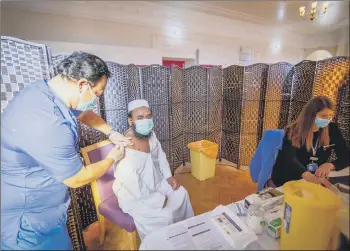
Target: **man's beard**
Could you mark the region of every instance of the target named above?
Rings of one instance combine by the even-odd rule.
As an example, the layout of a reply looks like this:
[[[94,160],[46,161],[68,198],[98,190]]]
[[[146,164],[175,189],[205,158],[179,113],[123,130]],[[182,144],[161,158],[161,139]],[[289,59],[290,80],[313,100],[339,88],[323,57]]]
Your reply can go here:
[[[135,137],[139,140],[142,140],[149,139],[152,133],[151,131],[148,135],[145,135],[141,134],[136,131],[136,127],[134,123],[132,123],[131,128],[133,132]]]

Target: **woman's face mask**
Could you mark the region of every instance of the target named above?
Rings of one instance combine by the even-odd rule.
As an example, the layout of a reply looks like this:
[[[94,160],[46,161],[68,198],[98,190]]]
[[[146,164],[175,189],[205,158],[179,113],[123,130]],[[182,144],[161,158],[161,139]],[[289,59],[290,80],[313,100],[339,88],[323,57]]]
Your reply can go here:
[[[315,119],[315,125],[320,128],[323,128],[327,126],[330,122],[330,120],[328,119],[324,119],[317,117]]]
[[[77,106],[76,110],[83,111],[81,112],[95,109],[97,106],[97,97],[92,91],[90,85],[87,86],[89,87],[84,90],[80,95],[80,100]],[[89,102],[84,102],[82,99],[82,97],[85,93],[87,90],[88,88],[91,93],[92,97]]]
[[[136,132],[144,136],[148,136],[151,133],[154,126],[153,120],[151,119],[143,119],[141,120],[136,120],[135,123],[135,128]]]

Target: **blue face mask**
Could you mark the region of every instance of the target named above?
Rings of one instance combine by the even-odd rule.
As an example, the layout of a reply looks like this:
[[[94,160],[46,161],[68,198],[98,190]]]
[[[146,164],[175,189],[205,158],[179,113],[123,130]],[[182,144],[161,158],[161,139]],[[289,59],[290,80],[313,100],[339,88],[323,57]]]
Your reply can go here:
[[[151,119],[144,119],[142,120],[136,120],[135,123],[135,128],[136,132],[142,135],[147,136],[150,134],[154,126],[153,120]]]
[[[88,84],[89,91],[90,89],[91,95],[94,97],[89,101],[87,102],[81,101],[80,100],[77,106],[76,110],[81,111],[86,111],[95,109],[97,106],[97,97],[92,91],[89,85]],[[82,96],[85,92],[85,91],[80,95]]]
[[[330,122],[330,120],[328,119],[324,119],[316,117],[315,122],[316,126],[320,128],[323,128],[327,126]]]

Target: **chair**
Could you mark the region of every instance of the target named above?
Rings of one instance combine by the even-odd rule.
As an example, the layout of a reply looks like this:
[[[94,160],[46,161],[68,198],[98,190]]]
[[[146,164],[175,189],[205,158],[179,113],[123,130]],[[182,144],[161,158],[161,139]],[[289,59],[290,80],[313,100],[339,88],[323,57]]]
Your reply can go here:
[[[130,238],[132,250],[137,250],[137,231],[133,219],[130,215],[123,212],[119,206],[117,197],[115,195],[112,188],[114,180],[114,171],[112,166],[105,174],[91,184],[92,191],[97,213],[100,231],[100,244],[103,245],[105,237],[105,218],[120,227],[120,231],[127,231],[127,234]],[[81,150],[86,165],[92,164],[104,159],[108,154],[114,145],[108,140],[106,140],[83,148]]]
[[[258,183],[258,191],[260,191],[267,186],[270,187],[276,187],[271,179],[271,174],[276,160],[279,152],[282,148],[283,143],[283,139],[285,132],[283,129],[277,129],[275,130],[266,130],[260,142],[259,143],[255,153],[249,165],[250,173],[253,182]]]

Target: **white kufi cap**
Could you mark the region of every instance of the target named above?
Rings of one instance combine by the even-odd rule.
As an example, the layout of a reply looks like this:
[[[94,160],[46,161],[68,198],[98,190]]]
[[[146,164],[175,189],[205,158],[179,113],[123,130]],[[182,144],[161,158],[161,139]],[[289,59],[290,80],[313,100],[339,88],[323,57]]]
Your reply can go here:
[[[128,112],[130,112],[135,109],[141,107],[148,107],[149,109],[149,105],[147,100],[145,100],[139,99],[141,100],[137,100],[131,101],[128,105]]]

